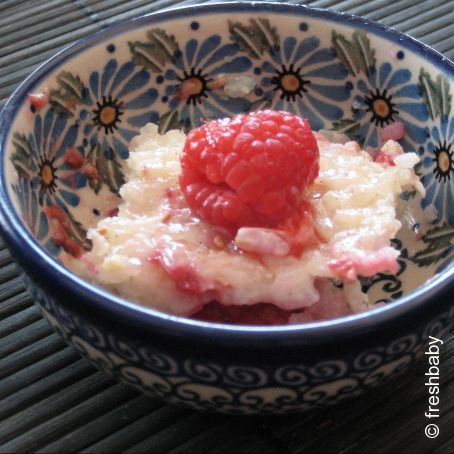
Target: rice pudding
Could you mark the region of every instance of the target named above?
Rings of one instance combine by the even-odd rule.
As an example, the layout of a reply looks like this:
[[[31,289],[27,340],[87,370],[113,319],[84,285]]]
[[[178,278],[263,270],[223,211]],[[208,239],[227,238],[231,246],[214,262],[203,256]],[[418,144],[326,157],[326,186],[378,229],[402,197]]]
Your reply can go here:
[[[156,124],[147,124],[131,142],[127,179],[120,191],[121,201],[117,215],[103,219],[87,233],[94,247],[80,259],[70,261],[69,266],[90,280],[129,300],[173,314],[191,316],[202,310],[203,306],[214,301],[223,306],[249,306],[266,303],[289,314],[288,321],[295,323],[331,318],[372,308],[358,281],[358,276],[371,276],[378,272],[396,272],[399,252],[390,245],[401,225],[396,218],[396,203],[400,193],[409,187],[424,191],[412,167],[419,161],[414,153],[405,153],[397,142],[387,141],[375,160],[354,142],[332,143],[322,134],[314,133],[319,152],[318,175],[304,188],[303,201],[297,206],[302,213],[297,222],[282,222],[276,226],[247,225],[232,229],[207,222],[194,213],[180,187],[181,157],[186,138],[185,133],[174,130],[160,136]]]

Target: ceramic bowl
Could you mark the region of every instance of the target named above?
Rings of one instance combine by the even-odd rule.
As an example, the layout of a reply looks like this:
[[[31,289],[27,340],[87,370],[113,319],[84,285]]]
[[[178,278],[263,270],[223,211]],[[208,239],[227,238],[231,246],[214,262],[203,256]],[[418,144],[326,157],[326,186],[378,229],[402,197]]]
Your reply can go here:
[[[439,337],[448,331],[453,319],[454,268],[450,264],[454,255],[454,175],[453,63],[431,49],[405,35],[366,20],[339,13],[283,4],[247,3],[198,6],[153,14],[112,27],[82,40],[56,55],[30,76],[5,105],[0,122],[2,163],[0,183],[1,221],[4,238],[26,272],[31,291],[46,318],[65,339],[97,366],[148,394],[194,408],[241,414],[300,411],[360,394],[408,368],[423,352],[429,336]],[[118,189],[124,180],[123,163],[128,155],[128,142],[146,122],[157,122],[161,131],[177,128],[190,129],[204,119],[227,116],[265,107],[287,110],[308,118],[313,128],[340,131],[366,146],[376,147],[382,127],[398,121],[405,124],[406,136],[401,142],[406,151],[415,151],[422,160],[418,170],[428,194],[420,201],[413,192],[403,194],[415,212],[394,244],[401,250],[400,269],[396,277],[382,273],[363,283],[372,300],[389,302],[367,313],[306,325],[271,327],[246,327],[210,324],[172,316],[128,302],[80,279],[62,266],[59,229],[63,228],[71,240],[63,245],[67,253],[79,253],[91,246],[85,237],[86,230],[116,206]],[[230,91],[215,84],[220,76],[239,81],[250,90]],[[191,80],[189,96],[181,97],[179,87]],[[47,104],[29,94],[49,93]]]

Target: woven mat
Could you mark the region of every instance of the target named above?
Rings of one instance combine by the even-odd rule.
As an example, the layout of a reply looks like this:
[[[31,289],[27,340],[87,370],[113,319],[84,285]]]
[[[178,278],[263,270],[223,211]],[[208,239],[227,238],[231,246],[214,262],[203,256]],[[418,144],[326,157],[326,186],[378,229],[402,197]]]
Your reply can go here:
[[[295,453],[302,452],[454,452],[454,336],[446,340],[442,353],[441,376],[441,432],[438,438],[429,441],[424,434],[428,395],[423,383],[427,364],[419,364],[391,385],[372,392],[363,397],[337,406],[298,415],[269,417],[231,417],[198,413],[168,405],[142,396],[98,371],[60,340],[34,306],[8,250],[0,239],[0,452],[23,452],[27,451],[66,452],[219,452]],[[176,5],[199,3],[192,1],[155,0],[0,0],[0,107],[16,87],[36,66],[73,41],[118,21]],[[453,59],[454,55],[454,0],[320,0],[305,2],[311,5],[355,13],[394,27],[419,39]]]

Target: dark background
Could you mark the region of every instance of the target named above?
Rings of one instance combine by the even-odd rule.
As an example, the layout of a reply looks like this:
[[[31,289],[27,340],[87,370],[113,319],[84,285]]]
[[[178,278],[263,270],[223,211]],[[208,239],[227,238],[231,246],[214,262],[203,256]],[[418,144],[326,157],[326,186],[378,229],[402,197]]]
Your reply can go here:
[[[199,413],[171,406],[142,396],[98,371],[62,342],[34,306],[8,250],[0,239],[0,452],[27,451],[61,452],[76,451],[101,452],[123,451],[144,452],[258,452],[262,453],[335,452],[427,452],[454,453],[454,335],[449,337],[442,348],[440,436],[432,441],[425,437],[424,428],[428,421],[423,415],[428,406],[424,375],[428,366],[424,361],[394,382],[363,396],[337,406],[297,415],[266,417],[233,417]],[[18,84],[38,65],[71,42],[117,21],[175,5],[187,5],[201,2],[165,0],[0,0],[0,108]],[[330,8],[364,16],[403,31],[440,51],[450,58],[454,59],[454,0],[320,0],[305,2],[313,6]]]

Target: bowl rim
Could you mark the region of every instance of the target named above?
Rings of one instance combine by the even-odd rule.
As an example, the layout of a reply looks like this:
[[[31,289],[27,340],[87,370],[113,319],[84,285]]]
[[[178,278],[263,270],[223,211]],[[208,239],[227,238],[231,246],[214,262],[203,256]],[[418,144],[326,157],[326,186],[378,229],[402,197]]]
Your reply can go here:
[[[277,340],[293,340],[297,337],[308,341],[349,336],[370,330],[404,315],[409,315],[431,299],[444,292],[454,291],[454,263],[410,293],[388,305],[363,313],[346,316],[330,320],[294,325],[264,326],[247,326],[205,322],[168,314],[126,300],[88,282],[68,270],[41,247],[33,237],[14,209],[6,183],[5,167],[6,154],[5,150],[10,128],[23,101],[31,90],[45,77],[65,61],[75,56],[84,50],[135,28],[167,20],[195,17],[206,14],[248,12],[256,14],[272,12],[326,20],[359,29],[365,29],[374,34],[397,43],[402,47],[416,53],[443,71],[454,74],[454,63],[432,48],[405,34],[389,27],[364,18],[337,11],[285,3],[253,2],[243,3],[222,2],[161,10],[129,20],[121,21],[82,38],[59,51],[35,70],[14,92],[6,102],[0,114],[0,225],[8,246],[26,263],[25,268],[39,269],[42,275],[52,276],[58,287],[70,293],[85,305],[96,301],[97,308],[117,317],[124,317],[134,324],[159,332],[176,332],[180,335],[190,335],[192,339],[216,338],[226,342],[247,342],[261,334],[261,338],[269,347]]]

